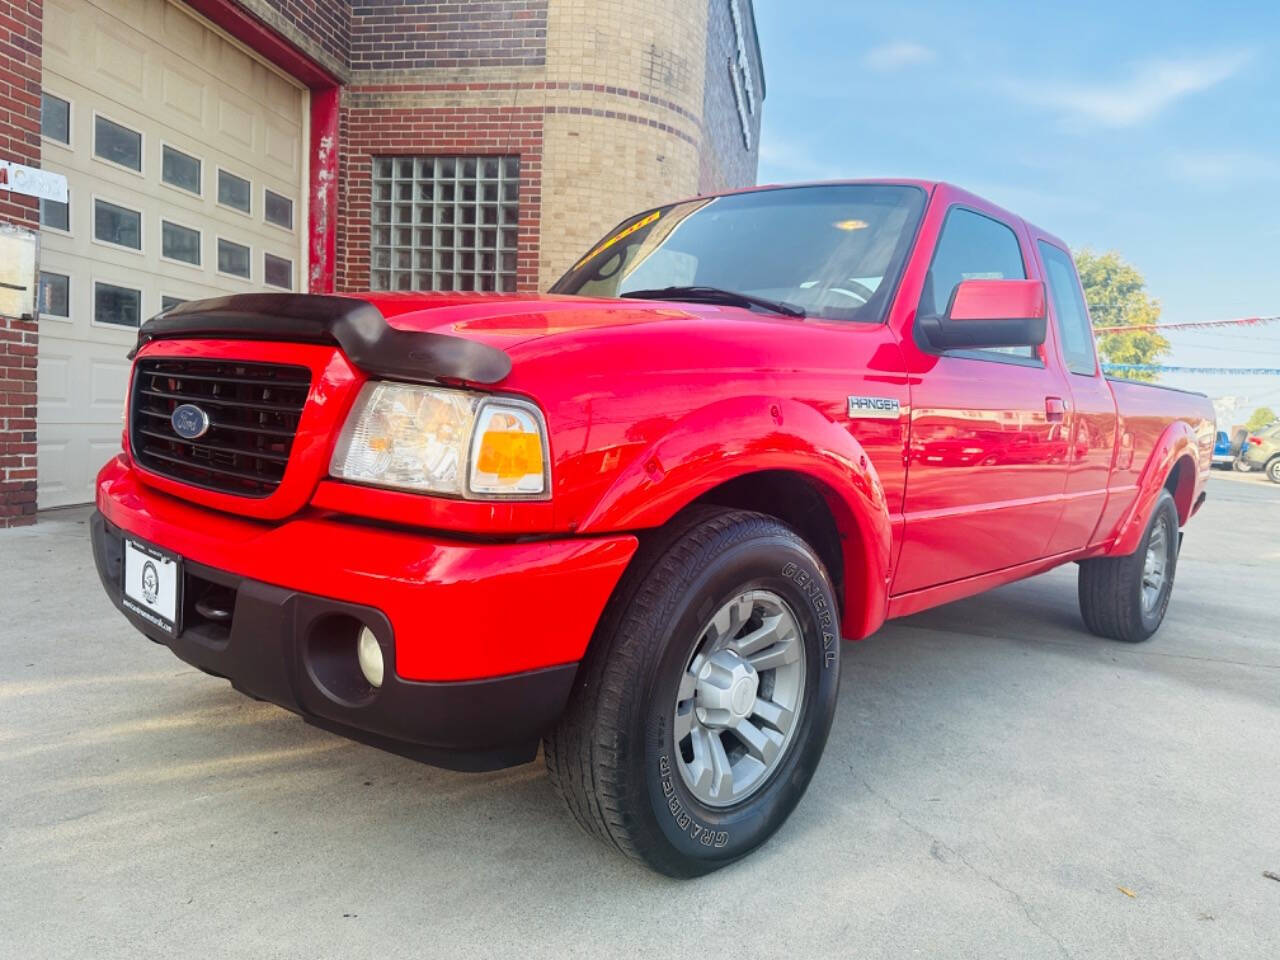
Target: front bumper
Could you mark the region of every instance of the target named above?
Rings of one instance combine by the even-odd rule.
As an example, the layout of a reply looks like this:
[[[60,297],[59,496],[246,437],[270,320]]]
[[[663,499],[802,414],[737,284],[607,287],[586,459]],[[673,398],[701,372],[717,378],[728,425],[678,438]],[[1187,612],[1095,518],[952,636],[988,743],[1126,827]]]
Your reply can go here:
[[[138,629],[196,667],[229,680],[239,691],[290,709],[316,725],[406,756],[457,769],[491,769],[533,759],[538,740],[564,709],[581,658],[603,607],[636,547],[633,536],[493,545],[447,541],[425,532],[381,527],[314,513],[275,526],[232,517],[186,503],[146,487],[120,458],[100,473],[92,534],[95,560],[104,588],[114,603]],[[175,638],[122,606],[122,539],[126,533],[182,556],[184,565],[183,626]],[[354,640],[359,625],[368,626],[378,639],[389,667],[381,689],[356,691],[344,678],[355,675]],[[231,617],[218,623],[202,616],[193,604],[215,590]]]

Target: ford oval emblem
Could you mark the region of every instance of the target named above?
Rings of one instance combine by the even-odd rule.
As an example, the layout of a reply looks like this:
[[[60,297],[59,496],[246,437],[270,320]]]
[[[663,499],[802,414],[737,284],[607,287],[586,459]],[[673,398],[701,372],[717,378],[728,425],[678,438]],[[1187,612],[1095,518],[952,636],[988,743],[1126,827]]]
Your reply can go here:
[[[186,403],[180,405],[174,409],[171,415],[171,424],[174,431],[178,436],[186,440],[195,440],[203,436],[210,429],[211,423],[209,416],[206,411],[193,404]]]

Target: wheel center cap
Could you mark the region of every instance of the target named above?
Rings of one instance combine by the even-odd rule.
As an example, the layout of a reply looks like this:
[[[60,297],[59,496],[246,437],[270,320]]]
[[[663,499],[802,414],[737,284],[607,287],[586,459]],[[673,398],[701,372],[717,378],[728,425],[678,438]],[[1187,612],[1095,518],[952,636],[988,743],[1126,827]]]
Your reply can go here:
[[[756,697],[756,679],[752,676],[746,676],[737,680],[732,689],[730,700],[730,709],[737,718],[746,717],[750,712]]]
[[[711,655],[703,665],[699,673],[696,691],[696,708],[699,721],[710,727],[721,728],[733,726],[753,713],[760,679],[753,667],[733,651],[721,650]]]

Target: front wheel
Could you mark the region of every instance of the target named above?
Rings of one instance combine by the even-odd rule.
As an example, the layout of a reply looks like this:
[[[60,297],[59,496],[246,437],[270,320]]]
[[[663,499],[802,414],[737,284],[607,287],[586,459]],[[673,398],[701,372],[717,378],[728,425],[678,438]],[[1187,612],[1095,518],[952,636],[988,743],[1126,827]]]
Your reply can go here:
[[[1266,473],[1268,479],[1275,483],[1280,484],[1280,456],[1276,456],[1267,464]]]
[[[1095,635],[1128,642],[1144,641],[1154,634],[1163,621],[1172,591],[1178,556],[1179,518],[1174,500],[1168,490],[1163,490],[1153,511],[1143,538],[1137,550],[1129,556],[1096,558],[1079,562],[1078,589],[1080,609],[1087,628]]]
[[[664,874],[687,877],[705,874],[748,854],[778,829],[800,800],[821,757],[834,712],[839,676],[838,610],[828,574],[812,549],[791,529],[764,514],[700,507],[686,513],[641,548],[609,606],[582,667],[568,711],[543,746],[550,777],[576,819],[590,833]]]

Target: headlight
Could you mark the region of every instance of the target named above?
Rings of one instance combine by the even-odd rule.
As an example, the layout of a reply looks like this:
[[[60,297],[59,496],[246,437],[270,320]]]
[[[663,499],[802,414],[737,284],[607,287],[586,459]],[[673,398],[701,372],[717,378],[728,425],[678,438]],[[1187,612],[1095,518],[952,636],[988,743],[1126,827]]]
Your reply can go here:
[[[366,383],[340,435],[330,466],[330,474],[350,481],[415,491],[474,498],[545,498],[549,492],[546,432],[539,410],[525,401],[432,387],[386,382]]]

